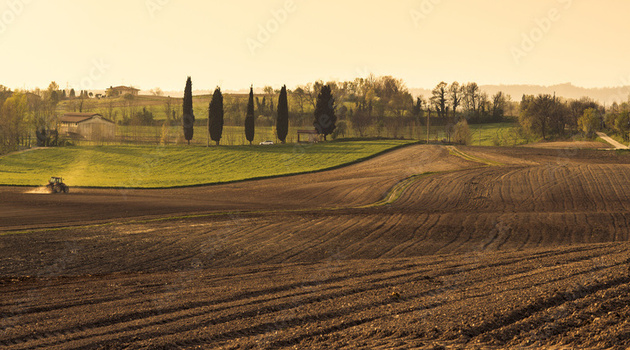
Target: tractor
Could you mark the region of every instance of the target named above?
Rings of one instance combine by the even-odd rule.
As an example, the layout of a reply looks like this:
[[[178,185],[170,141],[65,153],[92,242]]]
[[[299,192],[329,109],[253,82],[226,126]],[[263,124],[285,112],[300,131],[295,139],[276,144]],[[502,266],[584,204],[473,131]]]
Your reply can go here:
[[[59,177],[50,177],[49,182],[46,186],[46,187],[50,193],[61,193],[59,192],[67,193],[69,192],[69,188],[64,182],[63,184],[63,179]]]

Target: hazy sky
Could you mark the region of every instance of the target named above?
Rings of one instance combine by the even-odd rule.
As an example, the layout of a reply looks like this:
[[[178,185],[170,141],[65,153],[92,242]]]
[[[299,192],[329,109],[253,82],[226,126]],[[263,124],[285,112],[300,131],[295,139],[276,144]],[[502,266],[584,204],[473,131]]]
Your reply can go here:
[[[182,90],[187,76],[191,74],[195,89],[211,89],[218,85],[228,90],[267,85],[278,87],[285,83],[290,87],[319,79],[352,79],[373,73],[403,78],[409,87],[433,87],[440,81],[475,81],[481,84],[550,84],[570,82],[578,86],[595,87],[630,85],[630,19],[630,0],[388,0],[245,0],[241,1],[133,0],[88,1],[82,0],[9,0],[0,2],[0,84],[13,88],[45,87],[53,80],[63,87],[67,84],[76,89],[102,89],[111,85],[131,85],[147,90],[158,86],[165,90]]]

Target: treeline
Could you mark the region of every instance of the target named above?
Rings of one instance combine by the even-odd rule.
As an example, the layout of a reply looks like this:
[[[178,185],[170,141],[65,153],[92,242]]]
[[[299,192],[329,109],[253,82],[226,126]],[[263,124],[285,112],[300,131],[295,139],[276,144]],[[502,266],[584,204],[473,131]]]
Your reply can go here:
[[[512,102],[510,97],[501,92],[491,95],[481,91],[477,83],[439,82],[427,96],[413,96],[402,80],[390,76],[370,76],[349,81],[318,81],[298,86],[293,90],[283,87],[277,91],[268,85],[255,94],[252,86],[249,94],[223,94],[218,88],[212,96],[192,96],[192,87],[186,89],[187,99],[164,97],[156,93],[153,97],[128,95],[96,99],[92,92],[85,91],[63,90],[53,81],[46,90],[14,91],[0,85],[0,152],[4,153],[37,144],[47,146],[63,143],[62,136],[57,133],[59,117],[66,112],[96,112],[120,125],[137,126],[153,126],[166,136],[172,128],[187,125],[189,130],[205,126],[215,144],[222,134],[209,129],[225,125],[243,127],[243,134],[249,142],[253,141],[256,127],[273,127],[280,141],[284,140],[289,126],[321,130],[322,135],[336,138],[351,135],[361,137],[426,138],[426,125],[431,125],[432,139],[444,137],[447,141],[466,142],[469,123],[495,123],[513,119],[507,117],[517,117],[524,133],[545,139],[581,134],[591,138],[597,130],[605,130],[628,140],[628,103],[615,104],[606,108],[590,99],[568,100],[550,95],[523,96],[520,102]],[[315,114],[334,116],[334,123],[316,119]],[[334,106],[324,113],[321,99],[326,99]],[[138,137],[134,134],[128,141]]]
[[[486,123],[503,121],[506,113],[510,108],[510,97],[500,92],[491,97],[481,91],[476,83],[469,83],[461,85],[457,82],[449,84],[441,82],[432,91],[431,96],[419,96],[414,99],[403,80],[388,76],[376,77],[372,75],[366,78],[358,78],[353,81],[337,82],[328,82],[333,95],[338,104],[338,114],[344,128],[351,127],[361,136],[373,135],[378,137],[385,131],[394,137],[400,136],[406,128],[429,124],[437,126],[446,126],[452,129],[461,119],[473,123]],[[293,96],[297,103],[298,110],[303,113],[306,105],[314,105],[313,96],[317,96],[319,89],[325,84],[319,81],[312,84],[300,86],[293,91]]]
[[[567,100],[547,94],[541,94],[536,96],[530,95],[523,95],[520,105],[519,123],[526,132],[544,139],[561,138],[577,135],[589,138],[594,137],[597,131],[604,131],[620,136],[625,142],[630,141],[630,103],[626,102],[619,104],[615,102],[611,107],[607,108],[586,97],[578,100]]]
[[[286,90],[289,119],[292,125],[300,127],[310,127],[317,107],[317,99],[324,87],[328,87],[335,102],[335,114],[339,120],[331,135],[335,137],[344,136],[351,131],[361,137],[372,136],[415,137],[410,131],[429,124],[446,128],[446,134],[449,139],[458,122],[463,120],[473,123],[488,123],[504,121],[506,114],[515,112],[509,96],[500,92],[492,96],[481,91],[476,83],[459,84],[457,81],[449,85],[443,82],[437,85],[430,96],[415,97],[410,93],[403,80],[388,76],[378,77],[371,75],[366,78],[358,78],[352,81],[333,81],[325,83],[321,81],[298,86],[292,90]],[[244,118],[252,113],[249,120],[260,126],[276,126],[276,116],[278,112],[278,99],[283,92],[267,86],[262,89],[263,92],[253,97],[253,105],[249,100],[249,96],[228,95],[224,97],[224,117],[226,125],[243,125]],[[196,113],[196,125],[203,124],[206,116]]]
[[[423,136],[415,131],[428,123],[435,127],[443,127],[449,140],[459,120],[476,123],[501,121],[509,107],[509,97],[500,93],[491,97],[479,90],[476,83],[460,84],[456,82],[451,84],[441,83],[437,85],[430,96],[412,96],[403,80],[388,76],[378,77],[371,75],[366,78],[358,78],[352,81],[318,81],[299,86],[292,90],[285,88],[275,90],[269,86],[264,87],[261,93],[253,95],[221,94],[222,120],[223,125],[239,125],[260,126],[289,129],[284,124],[300,127],[317,128],[322,125],[324,131],[328,131],[328,122],[314,123],[314,114],[319,113],[318,98],[327,98],[334,103],[334,108],[328,114],[334,113],[335,121],[331,130],[322,134],[333,138],[344,137],[351,133],[360,137],[374,136],[401,137],[413,138]],[[143,101],[148,101],[147,97],[128,95],[95,99],[93,93],[86,91],[63,90],[53,81],[46,90],[36,89],[32,91],[14,93],[3,87],[3,101],[13,97],[8,103],[16,106],[8,107],[1,115],[3,152],[30,146],[34,143],[47,146],[59,143],[58,118],[66,112],[96,112],[120,125],[161,127],[166,135],[168,128],[185,122],[193,126],[213,124],[209,106],[195,106],[187,112],[182,100],[169,97],[154,96],[159,104],[142,105]],[[203,100],[204,96],[196,96],[194,100]],[[214,100],[219,97],[215,93],[210,99]]]

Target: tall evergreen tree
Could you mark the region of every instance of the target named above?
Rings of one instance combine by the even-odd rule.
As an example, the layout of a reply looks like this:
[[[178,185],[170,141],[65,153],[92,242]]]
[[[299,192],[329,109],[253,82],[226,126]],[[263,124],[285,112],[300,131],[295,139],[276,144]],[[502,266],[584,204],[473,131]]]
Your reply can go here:
[[[251,146],[253,139],[254,141],[255,129],[254,103],[253,86],[250,89],[249,99],[247,107],[247,112],[245,120],[245,130],[246,138]]]
[[[195,118],[193,112],[192,87],[191,77],[188,77],[186,83],[183,102],[183,114],[182,118],[183,124],[184,135],[189,144],[193,137],[194,131],[194,124]]]
[[[330,84],[322,87],[320,92],[317,97],[315,110],[314,112],[315,120],[313,124],[318,133],[324,135],[324,140],[326,140],[326,136],[332,133],[336,127],[337,118],[335,114],[335,103]]]
[[[286,85],[282,87],[279,98],[277,108],[277,122],[276,127],[278,139],[284,144],[288,133],[288,116],[289,118],[288,102]]]
[[[209,107],[209,122],[208,126],[211,139],[216,142],[218,146],[222,136],[224,120],[223,97],[219,87],[217,87],[214,93],[211,101]]]

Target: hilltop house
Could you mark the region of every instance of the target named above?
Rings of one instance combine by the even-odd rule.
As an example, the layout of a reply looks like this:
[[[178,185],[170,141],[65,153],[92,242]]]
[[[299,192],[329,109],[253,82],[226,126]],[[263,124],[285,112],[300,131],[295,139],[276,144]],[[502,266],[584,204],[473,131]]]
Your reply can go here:
[[[60,134],[80,139],[93,141],[100,140],[110,140],[115,138],[116,127],[115,123],[105,118],[101,114],[95,113],[66,113],[60,120]]]
[[[107,91],[107,96],[122,96],[127,95],[138,96],[140,90],[133,87],[122,86],[119,86],[115,87],[110,87]]]

